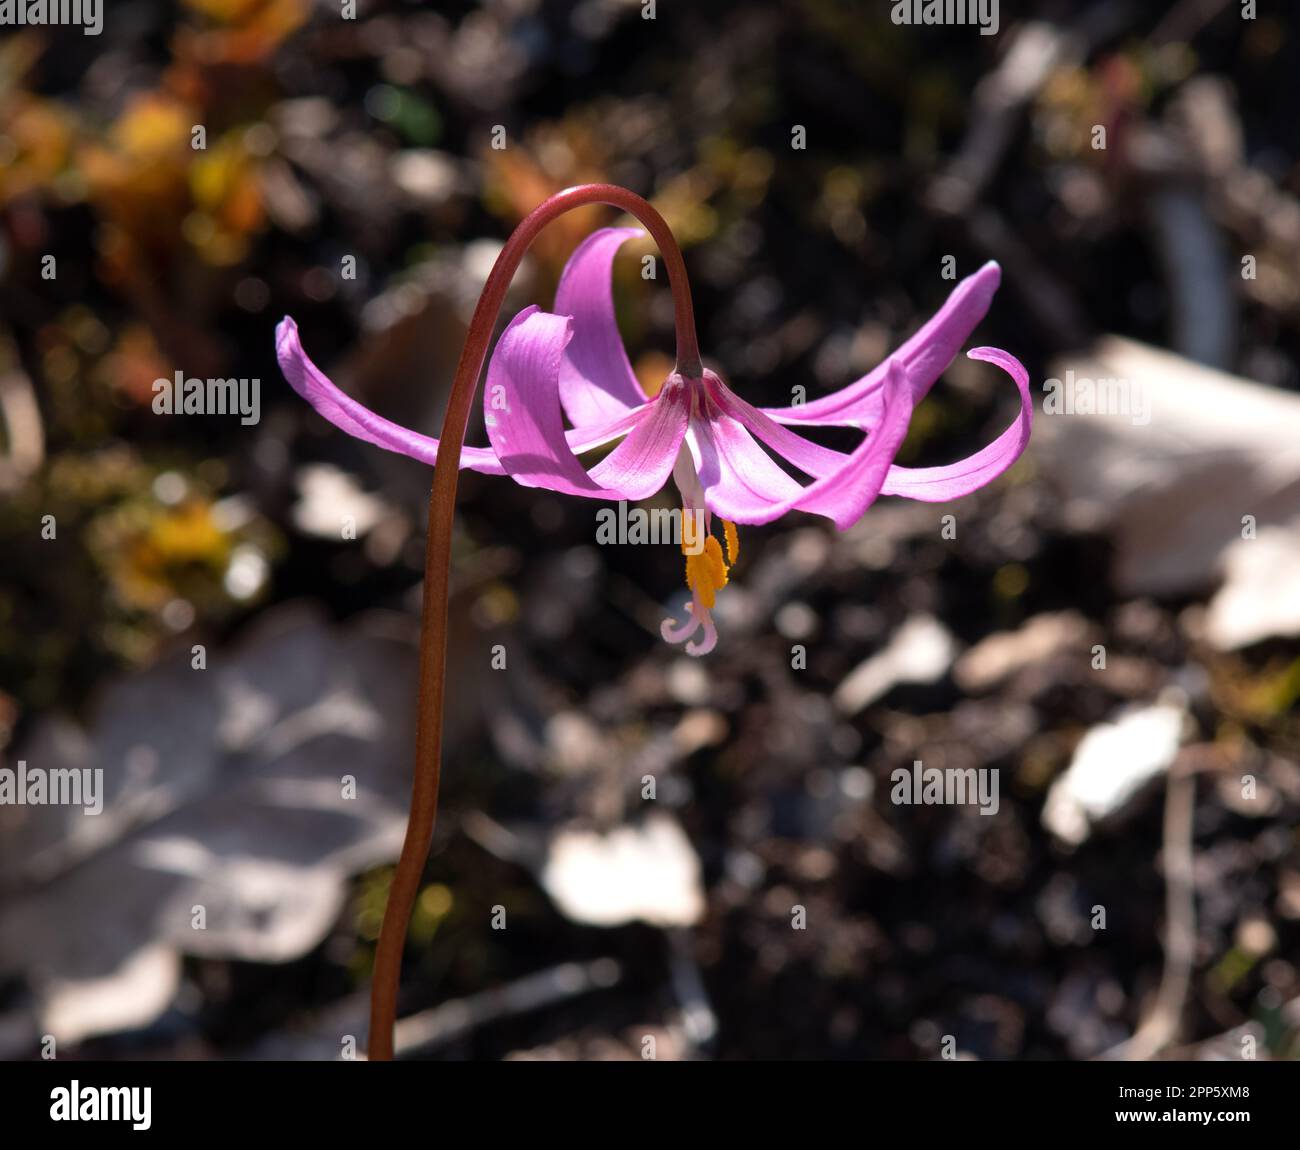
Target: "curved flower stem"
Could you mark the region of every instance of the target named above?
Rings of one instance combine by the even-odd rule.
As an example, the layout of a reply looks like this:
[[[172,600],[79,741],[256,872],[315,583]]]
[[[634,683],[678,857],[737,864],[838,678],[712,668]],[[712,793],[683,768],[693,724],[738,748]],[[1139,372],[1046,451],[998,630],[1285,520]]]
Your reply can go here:
[[[470,409],[499,312],[514,274],[527,248],[543,227],[568,210],[592,204],[609,204],[637,218],[649,231],[665,261],[674,298],[678,373],[696,379],[702,374],[688,280],[680,249],[662,216],[644,198],[616,185],[590,184],[568,188],[547,199],[518,225],[498,256],[476,306],[455,375],[440,438],[429,505],[423,596],[415,773],[406,835],[386,905],[376,952],[372,986],[368,1053],[371,1060],[391,1060],[394,1052],[394,1030],[401,963],[409,921],[429,851],[438,803],[444,698],[451,539],[460,457]]]

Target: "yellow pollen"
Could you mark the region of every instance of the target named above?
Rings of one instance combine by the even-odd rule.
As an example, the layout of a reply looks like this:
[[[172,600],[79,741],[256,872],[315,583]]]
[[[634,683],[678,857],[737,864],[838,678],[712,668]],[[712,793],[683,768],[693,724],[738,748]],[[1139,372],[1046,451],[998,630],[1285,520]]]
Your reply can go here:
[[[739,541],[735,523],[723,520],[726,543],[726,559],[718,539],[710,534],[705,536],[702,549],[698,543],[696,515],[684,507],[682,517],[682,551],[686,558],[686,583],[688,588],[698,593],[701,604],[711,610],[716,603],[716,592],[727,585],[729,578],[729,568],[739,554]]]
[[[703,606],[711,609],[715,604],[715,593],[728,583],[727,567],[722,554],[722,548],[715,537],[708,536],[700,553],[686,556],[686,582],[689,589],[698,593]]]
[[[736,525],[730,521],[723,520],[724,531],[726,543],[727,564],[734,565],[739,555],[740,547]]]

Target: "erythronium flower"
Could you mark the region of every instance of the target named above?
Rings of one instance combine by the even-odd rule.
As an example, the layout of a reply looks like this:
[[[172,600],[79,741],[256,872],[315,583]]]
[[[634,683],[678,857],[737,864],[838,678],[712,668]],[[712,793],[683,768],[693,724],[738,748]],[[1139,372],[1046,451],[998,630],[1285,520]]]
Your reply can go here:
[[[662,636],[696,656],[708,653],[717,641],[710,611],[739,550],[735,524],[765,524],[794,509],[824,515],[842,530],[855,523],[881,493],[943,503],[984,486],[1017,461],[1030,437],[1032,409],[1027,372],[1013,356],[997,348],[977,347],[967,355],[1004,369],[1020,391],[1020,415],[982,451],[948,466],[913,469],[895,464],[913,412],[984,316],[1001,279],[997,263],[989,263],[957,285],[939,312],[875,370],[839,391],[801,406],[757,409],[739,397],[710,369],[689,378],[674,370],[653,398],[647,396],[630,365],[615,320],[611,288],[612,262],[621,244],[644,233],[635,228],[606,228],[592,234],[575,250],[562,274],[552,312],[526,307],[506,327],[489,362],[483,411],[490,447],[462,447],[459,466],[487,474],[508,475],[520,484],[591,499],[636,501],[650,498],[673,476],[683,507],[683,547],[692,599],[685,622],[664,621]],[[317,369],[301,346],[295,322],[286,316],[276,332],[279,363],[290,384],[326,419],[356,437],[433,465],[439,442],[384,420],[345,394]],[[850,453],[823,447],[792,429],[813,426],[850,427],[866,434]],[[595,467],[584,467],[577,454],[621,440]],[[807,484],[795,481],[764,447],[807,476]],[[711,533],[713,514],[722,520],[728,556]],[[706,534],[702,549],[688,527],[702,519]]]
[[[1025,369],[1007,353],[981,348],[969,354],[1002,366],[1018,385],[1022,406],[1018,421],[980,453],[950,467],[909,470],[893,464],[912,411],[988,309],[1000,273],[992,263],[958,286],[942,310],[880,367],[839,393],[801,407],[759,410],[741,401],[701,364],[686,267],[679,247],[662,216],[641,196],[611,184],[588,184],[557,191],[520,222],[501,249],[476,304],[450,392],[440,442],[403,429],[352,401],[315,368],[301,347],[295,323],[286,317],[277,330],[278,355],[288,381],[328,420],[358,438],[436,465],[429,502],[422,607],[415,768],[406,834],[389,892],[374,958],[368,1055],[373,1061],[393,1058],[402,951],[427,858],[438,806],[453,522],[459,467],[512,476],[519,483],[591,498],[636,500],[657,492],[671,472],[684,504],[682,539],[692,600],[689,620],[664,623],[664,637],[702,655],[717,641],[709,612],[739,550],[735,523],[763,523],[795,508],[821,514],[847,528],[882,491],[941,502],[976,489],[1007,468],[1023,450],[1031,427]],[[464,448],[463,441],[477,383],[510,282],[530,244],[549,223],[568,211],[590,204],[610,204],[644,223],[661,252],[673,294],[677,366],[653,399],[647,397],[630,369],[615,323],[609,285],[610,263],[631,229],[599,231],[580,246],[563,274],[554,314],[530,308],[516,316],[500,339],[490,365],[484,406],[491,448]],[[866,433],[863,442],[849,454],[823,448],[790,429],[802,425],[848,425]],[[622,441],[591,470],[580,466],[575,454],[617,440]],[[807,486],[795,482],[765,454],[760,442],[808,476]],[[727,555],[710,532],[714,512],[723,520]]]

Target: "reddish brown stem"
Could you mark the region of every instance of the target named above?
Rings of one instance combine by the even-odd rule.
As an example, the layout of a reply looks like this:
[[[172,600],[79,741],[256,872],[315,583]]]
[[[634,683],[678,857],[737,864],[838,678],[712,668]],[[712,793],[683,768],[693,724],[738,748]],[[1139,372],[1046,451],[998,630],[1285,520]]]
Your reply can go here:
[[[612,205],[639,219],[655,241],[665,262],[674,299],[678,373],[693,379],[702,375],[688,280],[682,254],[664,219],[646,200],[623,188],[605,183],[570,187],[546,200],[517,226],[498,256],[476,306],[456,372],[442,428],[429,506],[423,596],[415,773],[407,830],[390,891],[378,941],[372,985],[369,1045],[370,1060],[391,1060],[394,1052],[394,1030],[401,963],[409,921],[430,847],[438,803],[444,697],[451,537],[460,458],[469,413],[483,364],[507,290],[526,250],[544,226],[571,209],[596,203]]]

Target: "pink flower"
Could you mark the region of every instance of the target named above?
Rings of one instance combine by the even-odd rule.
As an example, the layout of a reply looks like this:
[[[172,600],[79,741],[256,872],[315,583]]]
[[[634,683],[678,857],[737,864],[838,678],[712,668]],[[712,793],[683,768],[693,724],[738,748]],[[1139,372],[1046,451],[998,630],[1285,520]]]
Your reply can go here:
[[[989,263],[957,285],[939,312],[875,370],[835,394],[788,408],[756,408],[735,395],[711,369],[694,379],[671,374],[653,400],[647,397],[631,368],[614,318],[610,272],[617,249],[640,230],[608,227],[589,236],[571,256],[558,286],[553,313],[530,306],[515,316],[501,336],[488,365],[483,408],[490,447],[464,447],[460,466],[573,496],[615,501],[648,499],[672,476],[683,503],[683,547],[692,599],[685,622],[664,621],[662,635],[697,656],[709,652],[717,641],[710,610],[739,548],[734,524],[764,524],[794,509],[828,517],[842,530],[855,523],[881,493],[943,503],[976,490],[1009,469],[1029,441],[1033,413],[1027,372],[1012,355],[984,346],[966,353],[1003,369],[1019,389],[1021,405],[1018,417],[997,439],[970,457],[947,466],[915,469],[894,464],[912,414],[986,313],[1001,279],[997,263]],[[277,329],[278,360],[289,383],[326,419],[357,438],[433,465],[439,442],[384,420],[342,392],[305,355],[294,321],[286,316]],[[812,426],[841,426],[866,432],[861,444],[848,453],[825,448],[791,429]],[[621,440],[598,464],[586,469],[576,455]],[[765,446],[808,478],[800,484],[772,459]],[[728,557],[711,533],[715,513],[723,521]],[[690,530],[689,523],[702,521],[706,535],[702,549]]]

